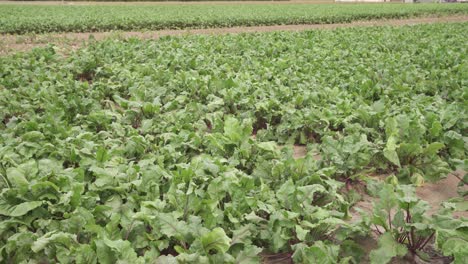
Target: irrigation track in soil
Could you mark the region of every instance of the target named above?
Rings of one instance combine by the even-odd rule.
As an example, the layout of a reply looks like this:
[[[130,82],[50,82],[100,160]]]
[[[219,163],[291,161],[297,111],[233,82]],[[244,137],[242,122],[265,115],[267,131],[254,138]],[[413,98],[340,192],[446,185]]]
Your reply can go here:
[[[424,17],[405,19],[370,20],[366,21],[356,21],[348,23],[324,24],[281,25],[220,28],[196,29],[168,30],[151,31],[111,32],[101,32],[67,33],[36,34],[16,35],[0,35],[0,55],[5,55],[20,51],[27,51],[35,47],[40,47],[52,44],[63,49],[65,53],[70,50],[74,50],[93,40],[99,41],[109,38],[114,38],[125,39],[134,37],[144,39],[157,39],[164,36],[204,35],[237,34],[282,31],[294,31],[334,29],[338,28],[355,27],[388,26],[400,26],[421,24],[440,23],[468,22],[468,16],[463,15],[461,16]]]

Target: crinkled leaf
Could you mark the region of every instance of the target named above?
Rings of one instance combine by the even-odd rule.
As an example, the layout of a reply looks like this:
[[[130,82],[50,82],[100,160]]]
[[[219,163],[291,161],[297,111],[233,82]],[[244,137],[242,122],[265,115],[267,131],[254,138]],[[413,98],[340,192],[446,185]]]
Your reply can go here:
[[[67,246],[67,247],[76,240],[76,235],[57,231],[53,231],[48,233],[36,240],[33,244],[31,248],[32,251],[37,253],[38,252],[44,249],[50,244],[58,244]]]
[[[213,249],[217,251],[217,252],[224,253],[229,249],[231,241],[231,239],[227,236],[222,228],[217,227],[210,232],[203,235],[201,238],[202,245],[206,252],[208,252]]]
[[[390,136],[387,142],[386,146],[383,151],[384,156],[391,162],[399,167],[401,167],[399,158],[397,152],[396,153],[397,146],[396,141],[397,143],[397,138],[394,136]]]
[[[400,256],[400,257],[406,255],[408,249],[404,245],[400,244],[395,240],[391,234],[387,232],[379,237],[379,246],[377,250],[372,250],[370,254],[370,258],[371,264],[385,264],[389,262],[393,257]]]
[[[43,204],[43,202],[39,201],[35,201],[25,202],[15,205],[6,204],[8,203],[4,199],[0,199],[0,215],[10,216],[13,217],[17,217],[22,216],[35,209]]]

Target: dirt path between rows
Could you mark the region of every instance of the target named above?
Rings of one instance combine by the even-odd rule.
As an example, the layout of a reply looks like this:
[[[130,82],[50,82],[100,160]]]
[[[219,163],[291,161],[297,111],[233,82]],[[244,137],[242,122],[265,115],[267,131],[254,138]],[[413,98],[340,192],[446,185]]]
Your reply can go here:
[[[64,52],[76,49],[84,45],[92,39],[97,40],[102,40],[108,38],[116,38],[125,39],[133,37],[144,39],[157,39],[164,36],[175,36],[192,35],[196,34],[203,35],[233,34],[280,31],[296,31],[326,29],[332,29],[348,27],[392,26],[397,26],[421,24],[436,23],[459,22],[468,22],[468,15],[460,16],[428,17],[405,19],[398,19],[359,21],[348,23],[326,24],[288,25],[259,26],[245,27],[219,28],[199,29],[168,30],[152,31],[118,32],[71,33],[36,34],[26,35],[1,35],[0,42],[0,55],[9,54],[20,51],[27,51],[35,47],[45,46],[51,44],[63,49]]]

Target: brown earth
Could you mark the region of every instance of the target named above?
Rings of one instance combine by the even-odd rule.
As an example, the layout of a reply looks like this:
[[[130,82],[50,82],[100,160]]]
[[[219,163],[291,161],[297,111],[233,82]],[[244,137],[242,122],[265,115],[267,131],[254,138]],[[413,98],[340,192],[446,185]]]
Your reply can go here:
[[[293,151],[294,151],[293,157],[297,159],[297,158],[301,158],[307,155],[307,147],[305,146],[300,145],[296,145],[293,147]],[[316,158],[317,160],[320,158]],[[314,157],[316,157],[315,155]]]
[[[461,171],[455,171],[447,176],[447,177],[437,182],[433,183],[426,183],[422,186],[417,188],[416,191],[417,196],[423,200],[428,202],[431,207],[428,213],[433,214],[440,208],[440,204],[445,201],[449,200],[451,198],[459,197],[458,192],[457,194],[458,184],[464,173]],[[460,211],[454,213],[455,217],[463,217],[468,218],[468,211]],[[466,184],[465,187],[468,187]]]
[[[463,171],[456,171],[451,173],[445,178],[439,181],[432,183],[428,183],[428,182],[421,186],[416,188],[416,195],[421,199],[429,203],[430,209],[428,210],[428,214],[431,215],[437,212],[441,207],[441,203],[446,201],[452,198],[461,197],[457,192],[458,188],[458,184],[463,176]],[[365,213],[371,213],[373,208],[372,203],[377,201],[378,198],[372,197],[364,193],[361,193],[362,197],[362,200],[356,203],[353,207],[362,209]],[[468,212],[464,211],[454,212],[454,217],[463,217],[468,218]],[[356,210],[352,210],[353,215],[351,221],[357,221],[360,217]],[[383,179],[385,176],[378,178]]]
[[[90,39],[99,40],[110,38],[116,38],[125,39],[133,37],[144,39],[157,39],[164,36],[179,36],[199,34],[204,35],[233,34],[281,31],[296,31],[326,29],[333,29],[347,27],[393,26],[398,26],[433,23],[462,22],[468,22],[468,16],[424,17],[419,18],[361,21],[357,21],[349,23],[327,24],[291,25],[258,26],[248,27],[217,28],[203,29],[170,30],[131,32],[105,32],[83,33],[63,33],[41,34],[19,35],[1,35],[0,44],[0,55],[9,54],[20,51],[27,51],[35,47],[45,46],[48,44],[56,45],[64,53],[74,50],[90,42]]]

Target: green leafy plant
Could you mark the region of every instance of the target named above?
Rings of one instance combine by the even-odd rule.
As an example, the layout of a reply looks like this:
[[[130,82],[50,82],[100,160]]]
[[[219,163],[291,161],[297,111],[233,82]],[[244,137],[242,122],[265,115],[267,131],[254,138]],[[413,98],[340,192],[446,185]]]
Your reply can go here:
[[[435,4],[413,5],[398,4],[390,5],[375,5],[367,4],[348,6],[330,4],[316,5],[298,5],[285,3],[280,6],[273,4],[259,4],[255,5],[247,4],[225,5],[221,6],[214,4],[192,5],[179,4],[175,5],[104,5],[32,5],[17,5],[13,4],[3,5],[0,11],[0,33],[15,33],[76,32],[92,32],[99,31],[148,29],[153,30],[163,29],[204,28],[261,25],[331,23],[341,23],[359,20],[366,20],[388,18],[403,18],[432,15],[467,14],[467,8],[463,5],[441,5]]]
[[[394,257],[401,257],[408,256],[412,258],[417,256],[425,260],[430,260],[430,256],[424,250],[435,241],[444,254],[455,258],[455,263],[463,263],[463,255],[466,250],[462,248],[456,248],[451,251],[447,249],[448,243],[453,243],[453,241],[459,241],[463,244],[466,237],[463,233],[466,231],[466,221],[462,219],[455,219],[451,214],[454,208],[444,208],[434,215],[430,216],[427,212],[429,208],[427,203],[417,198],[415,194],[414,187],[410,185],[401,185],[383,184],[378,194],[379,201],[374,204],[373,213],[365,222],[371,225],[372,230],[378,235],[379,245],[378,249],[372,251],[370,255],[370,259],[372,263],[387,263]]]
[[[388,193],[365,226],[350,221],[355,194],[345,192],[346,180],[364,179],[368,172],[386,172],[395,174],[388,182],[409,182],[413,177],[436,180],[448,170],[463,170],[467,154],[463,136],[466,130],[464,81],[466,77],[465,63],[467,36],[467,23],[444,23],[407,27],[351,28],[328,31],[283,32],[232,35],[168,37],[150,41],[135,39],[95,42],[64,57],[51,46],[0,58],[0,262],[103,263],[150,263],[258,263],[264,255],[278,255],[301,262],[313,258],[326,263],[346,262],[359,264],[366,258],[353,239],[367,232],[373,222],[384,235],[380,244],[391,248],[373,253],[373,258],[380,254],[387,259],[407,251],[422,252],[433,240],[442,253],[461,263],[466,253],[465,223],[440,213],[431,218],[424,215],[425,205],[411,195],[409,187],[384,188]],[[412,9],[465,9],[456,5],[404,6]],[[104,16],[96,24],[96,30],[108,29],[119,16],[112,16],[111,23]],[[303,155],[296,155],[294,143],[309,146]],[[446,208],[464,208],[461,200],[450,200]],[[167,19],[166,15],[155,16],[141,11],[142,19]],[[69,27],[87,31],[87,24],[72,21]],[[33,19],[31,23],[45,30],[57,31],[64,28],[42,28],[43,24]],[[385,10],[399,11],[400,5],[385,5]],[[29,23],[13,26],[27,30]],[[230,20],[229,25],[247,22]],[[138,26],[125,19],[120,22]],[[28,20],[28,15],[14,17]]]
[[[414,122],[416,117],[411,118],[405,115],[401,115],[396,118],[388,118],[386,125],[386,133],[388,137],[385,147],[383,150],[383,155],[387,160],[391,162],[391,166],[395,167],[398,172],[398,177],[403,178],[410,179],[413,183],[417,183],[422,177],[431,181],[437,180],[451,172],[449,164],[442,159],[438,154],[447,146],[440,142],[427,142],[427,140],[440,134],[441,127],[436,131],[432,129],[428,131],[425,125],[420,122]],[[431,135],[426,136],[427,132]]]

